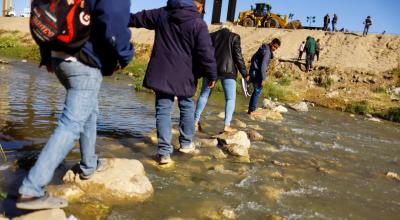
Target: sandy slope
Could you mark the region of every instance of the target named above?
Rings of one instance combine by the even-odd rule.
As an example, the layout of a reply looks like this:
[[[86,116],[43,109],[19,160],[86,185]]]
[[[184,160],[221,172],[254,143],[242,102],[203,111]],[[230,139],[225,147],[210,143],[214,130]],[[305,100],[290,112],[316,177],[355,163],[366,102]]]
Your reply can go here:
[[[345,71],[358,71],[376,73],[390,70],[398,66],[400,58],[400,36],[390,35],[370,35],[366,37],[361,37],[356,34],[332,33],[320,31],[300,30],[285,30],[275,29],[235,27],[235,31],[241,36],[243,52],[246,59],[250,59],[251,55],[257,50],[261,43],[267,42],[276,37],[281,39],[283,43],[281,47],[276,53],[277,58],[285,60],[291,60],[297,57],[298,54],[297,49],[300,43],[310,35],[317,39],[321,39],[321,44],[323,49],[321,53],[321,60],[316,65],[339,69]],[[11,30],[16,30],[24,32],[29,32],[28,25],[28,19],[24,18],[8,18],[0,17],[0,29]],[[142,29],[132,29],[133,40],[138,43],[152,44],[154,39],[154,32]],[[211,32],[219,28],[216,26],[210,26]]]

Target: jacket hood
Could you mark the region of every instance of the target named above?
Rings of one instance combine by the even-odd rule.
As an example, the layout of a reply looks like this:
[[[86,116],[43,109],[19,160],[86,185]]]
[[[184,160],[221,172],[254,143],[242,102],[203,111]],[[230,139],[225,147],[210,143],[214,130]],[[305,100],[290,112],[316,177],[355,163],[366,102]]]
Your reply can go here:
[[[193,1],[194,0],[168,0],[167,5],[168,8],[171,9],[176,9],[186,7],[195,7],[195,5]]]
[[[177,23],[183,23],[193,19],[200,18],[202,18],[201,14],[198,12],[193,1],[194,0],[168,0],[167,6],[166,9],[168,10],[170,18]]]

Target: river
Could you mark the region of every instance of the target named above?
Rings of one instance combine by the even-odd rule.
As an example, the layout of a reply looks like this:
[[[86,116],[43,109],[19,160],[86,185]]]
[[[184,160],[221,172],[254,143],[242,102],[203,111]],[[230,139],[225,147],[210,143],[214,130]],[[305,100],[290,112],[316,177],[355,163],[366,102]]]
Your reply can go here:
[[[284,115],[284,120],[280,122],[260,122],[249,119],[245,113],[247,102],[241,95],[238,96],[236,112],[234,117],[252,126],[259,126],[266,141],[252,143],[249,162],[230,156],[226,159],[216,159],[206,150],[200,149],[200,154],[195,156],[176,154],[172,157],[176,162],[176,167],[169,169],[160,169],[149,163],[155,152],[155,145],[139,145],[144,135],[155,128],[154,109],[154,96],[148,93],[136,92],[124,76],[105,77],[100,95],[100,114],[98,120],[98,142],[100,146],[112,143],[124,146],[123,150],[99,148],[99,155],[105,157],[120,157],[138,159],[144,164],[147,174],[156,192],[150,201],[139,204],[104,205],[99,201],[83,201],[75,202],[65,209],[66,213],[82,219],[223,219],[220,214],[222,209],[234,211],[237,219],[265,219],[270,215],[282,216],[288,219],[400,219],[400,181],[384,176],[388,172],[400,173],[400,124],[388,122],[379,123],[367,120],[363,117],[322,108],[314,107],[305,113],[290,111]],[[39,70],[34,64],[13,61],[8,65],[0,67],[0,143],[6,151],[8,163],[0,159],[0,192],[12,193],[16,189],[14,178],[17,174],[14,170],[14,162],[28,153],[40,149],[56,126],[56,121],[62,107],[65,92],[55,76]],[[222,120],[216,116],[224,109],[224,99],[222,94],[213,94],[204,113],[205,133],[212,135],[218,133],[222,128]],[[66,160],[79,160],[79,154],[74,150]],[[179,113],[176,107],[173,113],[173,122],[177,124]],[[9,212],[4,201],[0,206],[0,212]],[[278,161],[289,166],[280,166],[270,161]]]

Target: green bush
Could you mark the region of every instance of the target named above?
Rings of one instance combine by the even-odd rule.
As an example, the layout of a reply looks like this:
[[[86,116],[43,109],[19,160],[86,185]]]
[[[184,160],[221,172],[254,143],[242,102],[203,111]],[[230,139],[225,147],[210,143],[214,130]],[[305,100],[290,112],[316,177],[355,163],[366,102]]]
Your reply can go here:
[[[357,102],[349,104],[346,106],[345,111],[347,112],[361,114],[367,114],[371,112],[371,110],[367,101],[360,101],[362,102]]]
[[[290,77],[286,76],[282,78],[278,81],[278,83],[279,85],[284,86],[289,86],[291,83],[292,79]]]
[[[35,44],[23,44],[19,38],[18,37],[18,33],[14,34],[16,35],[10,36],[6,36],[0,37],[0,56],[12,58],[25,59],[36,62],[40,62],[40,54],[38,46]]]
[[[266,97],[274,99],[276,98],[279,100],[285,101],[288,100],[288,92],[280,85],[276,83],[269,81],[264,85],[263,91],[263,95]]]
[[[378,88],[374,88],[372,91],[372,92],[377,93],[386,93],[386,89],[382,87],[376,87]]]

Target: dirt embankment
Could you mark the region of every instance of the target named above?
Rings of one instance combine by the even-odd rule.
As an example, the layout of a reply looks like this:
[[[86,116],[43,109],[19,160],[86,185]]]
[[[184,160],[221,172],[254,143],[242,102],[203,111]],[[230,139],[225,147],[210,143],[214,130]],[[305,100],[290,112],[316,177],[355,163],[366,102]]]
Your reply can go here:
[[[396,114],[400,115],[400,94],[398,94],[400,83],[400,35],[377,35],[373,34],[363,37],[356,33],[336,33],[307,30],[291,30],[235,27],[235,32],[240,35],[244,57],[248,61],[262,43],[271,41],[274,37],[281,39],[282,45],[275,54],[276,59],[273,63],[270,80],[277,82],[284,81],[285,91],[291,94],[292,99],[304,99],[329,108],[345,109],[349,107],[365,109],[372,113],[381,113],[391,109],[395,109]],[[320,39],[322,50],[320,54],[320,60],[314,62],[314,72],[304,73],[305,60],[297,61],[299,44],[308,36],[312,36],[316,39]],[[28,18],[8,18],[0,17],[0,29],[11,31],[16,30],[29,34]],[[142,29],[132,29],[132,38],[134,42],[141,44],[152,44],[154,40],[154,32]],[[219,26],[210,26],[210,31],[218,30]]]

